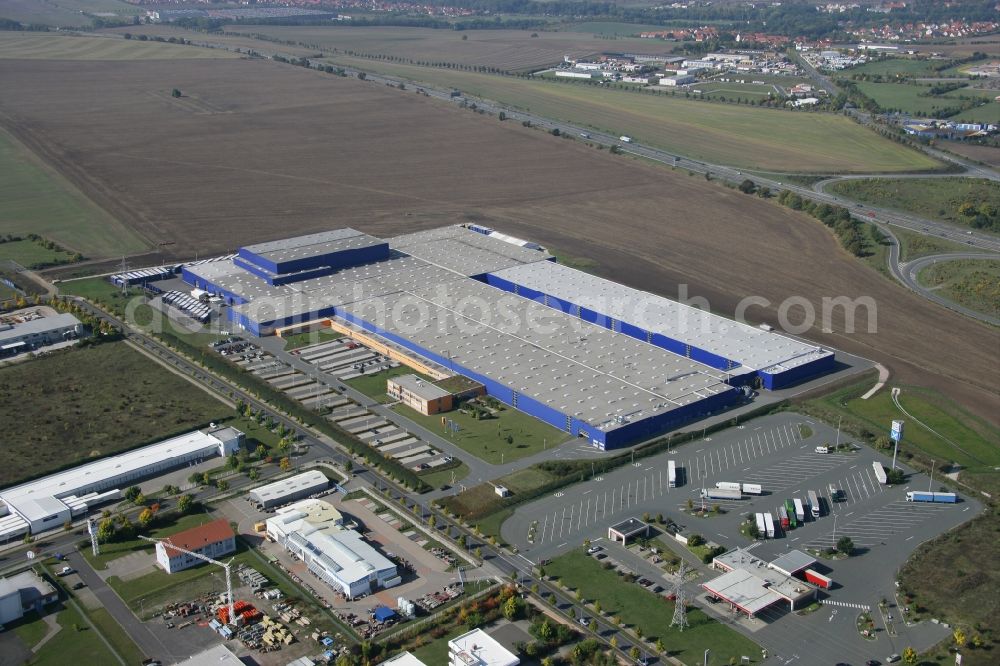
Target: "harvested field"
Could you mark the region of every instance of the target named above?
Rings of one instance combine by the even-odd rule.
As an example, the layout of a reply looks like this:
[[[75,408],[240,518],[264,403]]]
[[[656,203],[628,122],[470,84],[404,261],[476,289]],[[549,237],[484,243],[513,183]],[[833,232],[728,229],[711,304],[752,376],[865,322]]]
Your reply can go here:
[[[226,32],[264,35],[270,38],[320,49],[388,56],[429,63],[460,63],[464,65],[492,67],[507,71],[528,71],[543,68],[561,62],[564,56],[580,57],[605,51],[644,53],[667,53],[671,47],[648,40],[623,39],[610,42],[597,40],[591,35],[575,32],[555,32],[507,30],[473,30],[467,31],[396,27],[312,27],[260,25],[256,26],[233,25],[224,27]]]
[[[18,21],[29,24],[41,24],[64,27],[79,27],[90,26],[92,22],[91,17],[81,13],[81,11],[114,13],[120,16],[134,15],[139,13],[139,8],[117,0],[0,0],[0,17]]]
[[[88,257],[113,257],[140,251],[147,246],[135,233],[95,205],[65,178],[43,163],[26,148],[7,133],[0,129],[0,170],[5,176],[0,182],[0,233],[24,236],[30,233],[39,234]],[[0,258],[19,258],[14,256],[6,257],[0,248]],[[20,261],[25,266],[31,262]]]
[[[747,318],[776,325],[778,305],[793,294],[802,297],[821,313],[821,298],[872,296],[878,307],[878,332],[867,332],[865,311],[859,311],[858,333],[846,333],[843,309],[834,310],[829,333],[823,332],[819,318],[804,334],[811,339],[879,360],[891,367],[898,381],[934,387],[990,421],[997,421],[997,331],[941,308],[893,284],[848,256],[825,227],[806,216],[721,186],[491,118],[407,92],[264,61],[218,60],[187,67],[177,63],[65,63],[0,61],[0,77],[7,83],[0,118],[96,198],[107,200],[127,223],[171,245],[164,248],[184,257],[232,250],[236,245],[348,225],[382,236],[473,220],[561,249],[565,255],[598,261],[604,276],[676,298],[679,284],[708,299],[714,311],[731,314],[742,297],[756,295],[770,300],[770,306],[749,308]],[[218,113],[195,112],[161,95],[164,78]],[[64,98],[77,100],[72,108],[53,102]],[[795,307],[789,317],[797,324],[802,309]]]
[[[994,167],[1000,167],[1000,147],[954,142],[948,142],[944,146],[948,151]]]
[[[32,59],[55,60],[138,60],[228,58],[238,58],[236,54],[221,49],[207,49],[195,46],[149,41],[131,40],[103,37],[48,33],[0,32],[0,59]]]
[[[330,59],[333,63],[425,83],[439,87],[455,87],[465,93],[497,101],[516,108],[617,135],[623,133],[642,143],[712,163],[764,170],[816,172],[885,172],[933,169],[941,165],[918,151],[887,141],[843,116],[829,113],[805,113],[685,99],[684,94],[659,96],[542,79],[532,80],[339,56]]]

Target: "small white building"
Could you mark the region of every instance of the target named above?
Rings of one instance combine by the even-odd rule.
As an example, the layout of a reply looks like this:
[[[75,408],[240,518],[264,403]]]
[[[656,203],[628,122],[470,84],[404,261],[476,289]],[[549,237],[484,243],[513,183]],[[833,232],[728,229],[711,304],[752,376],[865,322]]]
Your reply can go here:
[[[593,72],[587,71],[565,70],[560,69],[555,71],[555,76],[563,78],[584,79],[589,80],[593,79]]]
[[[448,641],[449,655],[449,666],[517,666],[521,663],[518,657],[481,629],[475,629]]]
[[[659,85],[676,87],[675,86],[687,85],[693,83],[698,79],[691,75],[679,75],[672,77],[664,77],[659,79]]]
[[[235,534],[227,519],[219,519],[191,529],[180,532],[156,543],[155,552],[157,565],[169,574],[203,564],[203,560],[177,549],[181,548],[216,560],[236,551]]]
[[[426,664],[409,652],[404,652],[383,662],[382,661],[380,666],[427,666]]]
[[[28,570],[5,578],[0,579],[0,626],[20,619],[24,614],[33,610],[41,611],[42,607],[57,600],[59,595],[52,585],[38,576],[34,571]]]
[[[329,479],[321,472],[317,470],[310,470],[255,489],[248,493],[248,497],[262,508],[267,509],[283,505],[296,500],[327,490],[329,486]]]

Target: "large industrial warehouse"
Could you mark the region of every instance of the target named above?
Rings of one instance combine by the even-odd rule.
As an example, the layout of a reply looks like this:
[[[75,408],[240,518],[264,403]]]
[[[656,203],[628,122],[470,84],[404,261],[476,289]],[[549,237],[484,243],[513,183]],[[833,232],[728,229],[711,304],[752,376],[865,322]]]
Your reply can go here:
[[[348,228],[242,248],[237,255],[184,267],[183,278],[193,286],[218,295],[230,304],[228,315],[236,326],[260,337],[294,324],[332,319],[346,322],[484,385],[489,395],[571,434],[587,438],[598,448],[615,448],[648,438],[732,406],[741,399],[740,386],[759,380],[763,388],[782,388],[833,369],[833,351],[748,326],[559,265],[546,252],[507,236],[495,237],[489,229],[452,226],[404,235],[384,241]]]

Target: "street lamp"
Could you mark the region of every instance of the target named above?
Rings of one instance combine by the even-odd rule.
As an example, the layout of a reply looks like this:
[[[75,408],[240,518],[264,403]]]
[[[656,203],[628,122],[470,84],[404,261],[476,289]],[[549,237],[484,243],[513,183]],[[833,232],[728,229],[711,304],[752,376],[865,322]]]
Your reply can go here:
[[[708,666],[708,658],[710,653],[710,649],[706,649],[704,652],[703,659],[703,666]]]

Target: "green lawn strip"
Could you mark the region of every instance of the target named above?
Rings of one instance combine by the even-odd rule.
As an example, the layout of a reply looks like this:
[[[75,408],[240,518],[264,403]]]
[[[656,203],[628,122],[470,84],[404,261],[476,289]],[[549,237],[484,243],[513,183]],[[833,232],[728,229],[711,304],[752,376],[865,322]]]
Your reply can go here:
[[[35,233],[55,241],[66,248],[79,252],[89,257],[105,257],[136,253],[148,248],[148,244],[136,234],[93,203],[63,177],[43,164],[26,148],[5,132],[0,131],[0,171],[5,175],[0,181],[0,234],[24,235],[28,233]]]
[[[62,628],[57,635],[48,641],[29,661],[30,666],[65,666],[68,659],[77,664],[97,664],[118,665],[118,661],[97,633],[89,628],[84,617],[71,606],[67,605],[58,611],[57,620]]]
[[[936,263],[922,269],[917,277],[920,283],[936,289],[937,294],[976,311],[993,316],[1000,315],[1000,261],[992,260],[973,260],[969,259]]]
[[[0,242],[0,261],[11,260],[29,269],[38,268],[72,262],[74,255],[70,252],[45,248],[38,242],[26,239],[16,241]]]
[[[870,382],[863,382],[840,389],[822,397],[807,401],[804,405],[807,410],[828,421],[835,420],[838,415],[845,416],[855,435],[887,435],[892,419],[901,419],[907,421],[902,447],[904,454],[908,447],[913,447],[941,463],[951,461],[973,469],[986,470],[1000,464],[1000,450],[995,443],[1000,440],[1000,430],[970,414],[946,397],[936,392],[918,387],[903,386],[899,399],[905,409],[939,433],[956,444],[951,444],[907,418],[892,403],[890,390],[884,389],[866,401],[859,398],[870,386]]]
[[[441,638],[433,640],[418,648],[412,650],[412,654],[425,664],[449,664],[449,649],[448,645],[449,641],[469,631],[468,627],[461,625],[450,630]]]
[[[48,630],[48,626],[37,613],[30,612],[14,623],[10,623],[6,625],[6,630],[15,632],[27,648],[32,649],[45,636]]]
[[[408,418],[439,434],[445,439],[480,459],[493,464],[508,463],[552,448],[570,439],[568,434],[524,413],[505,406],[498,413],[497,418],[475,419],[470,415],[457,410],[443,414],[426,416],[404,405],[397,405],[393,409]],[[449,431],[441,424],[442,416],[460,426],[457,432]],[[508,436],[512,442],[507,441]]]
[[[304,347],[334,340],[344,337],[341,333],[328,329],[321,329],[316,331],[312,331],[282,336],[282,338],[285,342],[285,351],[290,351]]]
[[[673,602],[622,579],[612,570],[604,569],[598,561],[585,554],[581,548],[551,560],[545,569],[547,574],[556,578],[563,584],[574,590],[579,590],[587,602],[600,601],[603,612],[610,617],[619,616],[627,627],[641,629],[644,640],[662,640],[666,645],[670,655],[688,663],[700,661],[705,648],[712,648],[708,663],[718,665],[729,664],[731,658],[740,659],[741,655],[751,655],[753,659],[760,654],[760,648],[752,641],[728,627],[710,618],[697,608],[689,608],[687,616],[690,627],[682,632],[670,626],[674,610]]]
[[[900,248],[900,260],[904,262],[930,255],[957,252],[964,252],[970,250],[969,246],[943,239],[938,237],[921,234],[893,226],[891,230],[898,240]]]
[[[88,609],[81,604],[82,608],[92,622],[119,654],[125,659],[127,664],[140,664],[146,656],[110,614],[107,610],[102,607],[92,609]]]
[[[387,402],[391,400],[386,393],[388,379],[404,375],[414,374],[429,382],[433,382],[434,380],[404,365],[372,374],[362,375],[345,381],[346,384],[359,391],[367,396],[382,402]]]
[[[439,488],[448,485],[452,485],[454,478],[454,483],[458,483],[468,475],[470,468],[464,463],[460,463],[456,466],[444,469],[427,472],[419,475],[422,480],[435,488]]]
[[[548,248],[549,253],[556,257],[557,263],[589,273],[597,275],[600,274],[600,266],[597,261],[589,258],[572,256],[564,253],[557,249]]]
[[[441,87],[452,87],[473,95],[501,102],[539,115],[617,134],[628,134],[638,142],[706,161],[769,170],[793,170],[807,172],[902,171],[940,168],[940,164],[921,153],[878,136],[843,116],[827,113],[801,112],[690,100],[683,96],[642,94],[581,84],[552,82],[399,64],[337,55],[328,62],[363,69]]]

